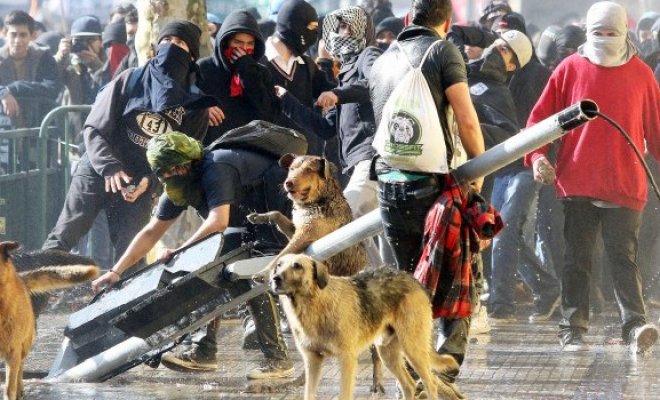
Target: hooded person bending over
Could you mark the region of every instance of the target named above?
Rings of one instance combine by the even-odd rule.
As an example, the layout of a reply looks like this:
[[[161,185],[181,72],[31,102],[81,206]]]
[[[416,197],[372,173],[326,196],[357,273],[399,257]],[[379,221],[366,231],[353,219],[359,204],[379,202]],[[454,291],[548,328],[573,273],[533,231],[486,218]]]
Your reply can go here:
[[[86,151],[74,173],[64,206],[56,225],[47,237],[44,248],[70,250],[90,228],[98,213],[104,209],[108,218],[109,229],[115,252],[122,255],[134,236],[149,219],[152,194],[156,186],[156,178],[151,172],[145,155],[146,147],[151,139],[172,130],[180,130],[194,138],[203,139],[207,126],[206,108],[214,103],[212,98],[192,95],[190,91],[191,76],[195,68],[195,60],[199,54],[200,29],[188,21],[174,20],[161,29],[156,56],[142,68],[125,71],[101,90],[84,125],[83,132]]]
[[[197,85],[203,92],[216,98],[224,115],[221,125],[213,122],[213,110],[211,116],[212,120],[204,143],[209,144],[229,130],[245,125],[256,119],[272,122],[279,113],[279,108],[269,68],[257,62],[265,55],[265,45],[256,20],[251,14],[244,10],[238,10],[231,13],[224,21],[215,41],[214,55],[199,61],[200,75]]]
[[[193,207],[204,219],[202,226],[178,248],[184,247],[217,232],[225,233],[223,253],[238,248],[242,242],[243,232],[236,232],[245,225],[247,210],[266,212],[275,204],[289,204],[278,200],[277,196],[285,197],[280,193],[264,196],[266,181],[283,182],[286,172],[277,165],[277,158],[247,150],[218,148],[204,149],[200,142],[178,132],[170,132],[156,138],[149,143],[147,155],[151,168],[165,186],[165,192],[161,197],[153,219],[137,234],[126,251],[110,271],[93,282],[92,287],[96,292],[103,286],[118,281],[122,273],[144,256],[175,222],[188,206]],[[288,378],[293,375],[294,369],[280,330],[279,318],[272,296],[266,292],[247,302],[248,308],[254,317],[259,346],[265,357],[264,365],[248,373],[248,379]],[[216,336],[219,320],[214,320],[209,324],[203,337],[178,353],[166,353],[161,360],[166,367],[181,371],[207,371],[218,369],[216,355],[217,351]],[[258,252],[276,254],[286,241],[271,227],[254,232]],[[229,290],[232,295],[239,295],[251,289],[250,281],[240,280]],[[166,249],[160,260],[168,259],[174,251]]]

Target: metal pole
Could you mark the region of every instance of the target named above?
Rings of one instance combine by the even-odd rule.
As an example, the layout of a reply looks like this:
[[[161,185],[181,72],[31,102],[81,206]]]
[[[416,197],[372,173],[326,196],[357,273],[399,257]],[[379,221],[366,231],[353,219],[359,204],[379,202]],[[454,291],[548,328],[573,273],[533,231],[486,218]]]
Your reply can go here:
[[[584,100],[548,118],[510,138],[457,168],[455,175],[458,179],[467,182],[489,174],[532,151],[555,140],[571,130],[595,118],[598,107],[592,100]],[[374,236],[382,231],[382,219],[378,208],[316,241],[306,249],[305,254],[322,261],[367,238]]]

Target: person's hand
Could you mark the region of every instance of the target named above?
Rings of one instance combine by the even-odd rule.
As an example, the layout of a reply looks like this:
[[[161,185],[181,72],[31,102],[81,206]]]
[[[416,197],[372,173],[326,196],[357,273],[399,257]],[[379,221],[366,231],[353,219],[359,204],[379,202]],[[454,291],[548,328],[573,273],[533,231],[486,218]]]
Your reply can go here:
[[[97,53],[89,49],[81,51],[78,55],[85,65],[93,70],[97,70],[103,66],[103,62],[100,59]]]
[[[5,114],[10,117],[17,117],[20,113],[20,107],[16,99],[13,95],[9,93],[0,101]]]
[[[222,123],[225,118],[224,112],[218,106],[214,106],[209,108],[208,107],[209,122],[209,126],[214,126],[212,127],[218,126]]]
[[[252,280],[256,283],[263,284],[267,284],[270,277],[270,266],[269,266],[264,269],[258,272],[252,276]]]
[[[339,100],[337,96],[331,91],[327,91],[320,94],[315,104],[315,105],[325,109],[336,106]]]
[[[281,98],[283,96],[287,93],[287,89],[284,88],[280,86],[276,85],[275,87],[276,93],[277,96]]]
[[[555,169],[545,157],[538,157],[533,163],[533,172],[534,180],[541,183],[548,185],[553,183],[555,179]]]
[[[480,178],[479,178],[474,181],[470,182],[470,187],[478,193],[480,193],[483,185],[484,178],[482,177]]]
[[[111,176],[105,176],[105,191],[115,193],[122,191],[122,182],[127,184],[131,182],[132,178],[126,174],[123,170],[121,170]]]
[[[318,57],[321,58],[326,59],[333,60],[333,56],[327,49],[325,44],[325,40],[321,39],[320,41],[319,39],[318,52]]]
[[[243,49],[239,47],[236,47],[232,52],[230,59],[231,62],[234,63],[240,58],[246,55],[247,55],[246,51]]]
[[[164,248],[161,252],[158,258],[158,262],[162,263],[166,263],[170,261],[175,253],[176,249]]]
[[[71,53],[71,48],[72,44],[70,39],[66,38],[62,38],[59,43],[58,48],[58,50],[55,56],[56,60],[61,60],[65,59],[69,57]]]
[[[149,185],[149,181],[147,177],[143,177],[140,181],[138,185],[131,187],[131,185],[121,188],[121,192],[123,197],[126,202],[132,203],[136,201],[143,193],[145,193]]]
[[[110,270],[98,278],[93,281],[91,285],[93,293],[97,293],[105,287],[113,284],[120,280],[121,276],[117,272]]]

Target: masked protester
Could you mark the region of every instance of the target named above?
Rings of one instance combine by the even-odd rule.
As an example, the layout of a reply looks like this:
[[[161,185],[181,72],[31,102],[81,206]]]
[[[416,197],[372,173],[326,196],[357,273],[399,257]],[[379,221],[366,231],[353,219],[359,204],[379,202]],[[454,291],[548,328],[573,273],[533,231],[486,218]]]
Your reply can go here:
[[[642,210],[647,201],[647,180],[641,163],[633,160],[635,156],[625,138],[603,119],[598,118],[566,135],[558,143],[556,161],[553,167],[546,157],[548,145],[527,155],[524,162],[531,167],[536,180],[548,182],[547,171],[556,173],[555,186],[564,210],[565,263],[562,274],[561,294],[562,318],[559,324],[559,338],[564,351],[588,350],[584,336],[589,326],[589,285],[591,279],[592,255],[599,233],[602,238],[609,262],[605,264],[611,275],[620,316],[622,337],[633,353],[646,351],[656,342],[658,335],[656,327],[648,323],[642,293],[642,280],[637,262],[638,238]],[[594,99],[601,112],[620,124],[639,149],[646,149],[657,161],[660,156],[660,91],[651,71],[636,54],[636,49],[628,37],[626,11],[621,5],[607,0],[591,5],[586,18],[587,41],[555,69],[542,95],[526,123],[530,126],[583,99]]]
[[[153,172],[164,184],[165,192],[161,197],[155,212],[155,217],[138,232],[130,246],[108,273],[95,280],[92,285],[95,291],[120,279],[121,275],[149,251],[190,205],[204,218],[204,223],[178,249],[187,246],[216,232],[225,232],[223,252],[235,250],[242,244],[247,227],[246,210],[261,212],[275,211],[273,205],[288,204],[280,191],[264,190],[268,182],[281,182],[285,179],[286,171],[278,166],[278,158],[242,149],[209,148],[205,150],[200,142],[180,132],[169,132],[150,140],[147,150],[147,158]],[[291,377],[294,373],[293,363],[288,356],[286,345],[280,331],[279,315],[271,294],[265,293],[247,302],[248,308],[255,317],[257,337],[265,358],[263,365],[249,372],[248,379],[270,379]],[[166,367],[182,371],[207,371],[218,369],[216,336],[218,325],[217,319],[207,326],[204,338],[189,346],[185,346],[176,353],[164,354],[161,360]],[[277,254],[284,246],[286,239],[272,229],[252,232],[259,253],[266,254]],[[241,280],[228,290],[235,296],[245,293],[251,289],[249,281]],[[175,250],[167,250],[161,255],[161,260],[167,260]],[[280,207],[279,212],[288,212]]]
[[[275,85],[285,88],[303,104],[312,107],[315,99],[323,92],[333,88],[337,85],[328,77],[332,75],[321,70],[305,52],[317,41],[318,27],[318,17],[315,9],[308,3],[303,0],[285,0],[281,5],[277,14],[276,32],[265,42],[265,65],[269,68]],[[309,145],[308,154],[319,155],[324,155],[325,143],[312,132],[306,130],[284,115],[279,117],[278,124],[297,130],[306,136]]]
[[[200,75],[197,85],[204,93],[214,96],[219,101],[224,117],[221,123],[216,124],[212,120],[204,143],[209,144],[229,130],[245,125],[256,119],[274,122],[280,112],[270,72],[266,66],[257,63],[265,54],[265,45],[256,20],[251,14],[244,10],[237,10],[227,16],[216,38],[214,54],[199,61]]]
[[[384,19],[377,25],[375,30],[377,46],[383,50],[383,51],[387,50],[392,42],[395,41],[399,33],[403,30],[404,26],[402,19],[397,17],[389,17]]]
[[[378,207],[376,182],[369,180],[370,163],[376,152],[371,145],[376,129],[372,105],[369,97],[368,78],[373,63],[382,54],[381,50],[374,46],[374,31],[371,19],[361,7],[344,7],[325,16],[323,25],[325,47],[331,55],[342,63],[338,77],[339,87],[321,94],[316,103],[317,107],[327,110],[325,116],[312,108],[304,105],[284,88],[277,88],[281,95],[283,112],[306,131],[313,132],[327,141],[337,136],[340,150],[339,157],[343,173],[350,177],[344,192],[355,218],[359,217]],[[380,252],[371,239],[366,244],[370,265],[377,267],[384,262],[394,264],[387,240],[383,237],[380,241]]]
[[[105,209],[115,254],[123,253],[134,236],[150,218],[151,198],[157,187],[157,181],[150,168],[145,155],[146,148],[151,139],[172,130],[180,130],[197,139],[202,139],[206,133],[207,123],[206,108],[216,103],[212,98],[191,94],[190,85],[196,66],[194,61],[198,54],[200,29],[188,21],[176,20],[164,26],[161,32],[156,55],[143,68],[126,70],[101,90],[84,125],[83,134],[86,151],[83,155],[73,176],[63,209],[55,226],[49,234],[43,247],[47,249],[60,249],[69,251],[90,228],[98,213]]]

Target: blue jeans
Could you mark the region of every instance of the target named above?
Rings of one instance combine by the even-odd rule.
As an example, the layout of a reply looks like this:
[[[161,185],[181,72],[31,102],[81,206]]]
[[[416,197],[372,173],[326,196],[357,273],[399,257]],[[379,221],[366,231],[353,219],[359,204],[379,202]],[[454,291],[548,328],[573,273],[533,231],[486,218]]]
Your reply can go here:
[[[540,184],[534,181],[531,169],[525,169],[502,174],[495,177],[492,198],[492,204],[499,211],[506,227],[493,239],[492,260],[492,279],[490,298],[491,311],[506,312],[511,312],[515,311],[514,286],[516,269],[535,296],[541,301],[555,299],[559,292],[558,283],[555,275],[550,273],[539,259],[534,250],[525,238],[531,236],[534,232],[525,232],[524,227],[528,217],[534,215],[532,207],[538,195]]]

